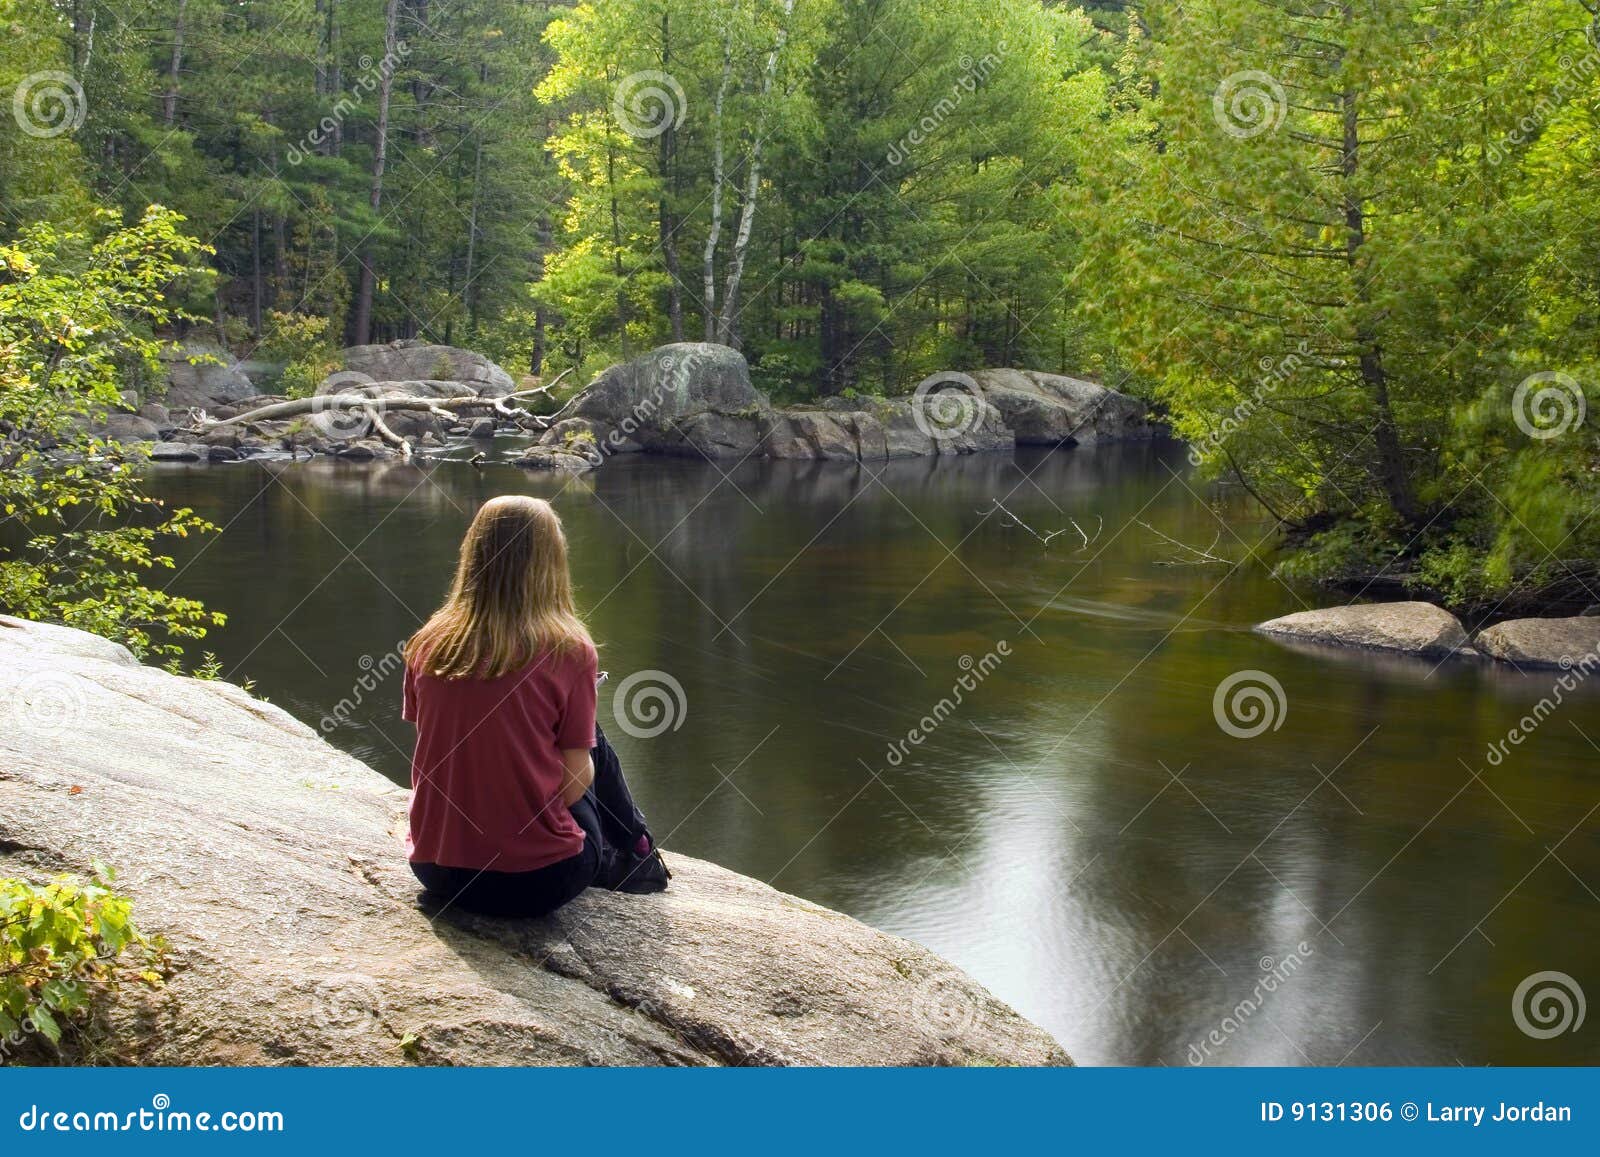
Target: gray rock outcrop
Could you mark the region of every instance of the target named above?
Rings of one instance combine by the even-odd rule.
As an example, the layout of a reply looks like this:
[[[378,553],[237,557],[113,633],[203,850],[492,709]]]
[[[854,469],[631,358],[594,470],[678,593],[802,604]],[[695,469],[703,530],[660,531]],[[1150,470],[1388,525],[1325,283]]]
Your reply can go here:
[[[105,438],[121,443],[132,443],[157,440],[160,436],[160,428],[152,421],[138,414],[118,412],[113,412],[105,416],[102,426]]]
[[[1509,620],[1487,628],[1476,636],[1473,643],[1481,652],[1494,658],[1526,667],[1556,667],[1593,666],[1600,651],[1600,615],[1562,618],[1542,618]]]
[[[997,408],[974,399],[963,420],[946,430],[929,421],[918,423],[913,402],[904,398],[873,403],[870,408],[843,410],[837,408],[776,410],[762,418],[760,449],[767,457],[864,461],[1009,450],[1016,442]]]
[[[389,343],[345,348],[340,354],[342,366],[347,370],[364,374],[376,382],[419,382],[440,381],[460,383],[480,396],[502,397],[515,391],[515,383],[508,373],[485,356],[465,349],[409,339]]]
[[[1067,445],[1152,438],[1159,429],[1148,420],[1144,403],[1093,382],[1065,376],[1018,369],[974,370],[970,376],[978,383],[987,401],[998,410],[1004,426],[1013,432],[1017,445]]]
[[[167,383],[165,392],[159,401],[171,411],[182,412],[190,408],[213,410],[220,406],[234,405],[245,402],[259,394],[257,386],[242,370],[233,355],[219,345],[190,341],[170,345],[163,350],[161,359],[166,371]]]
[[[667,851],[676,879],[662,896],[631,896],[592,891],[548,919],[501,922],[423,908],[402,852],[407,794],[278,708],[226,683],[183,678],[137,664],[122,647],[77,631],[0,618],[0,874],[40,880],[58,872],[86,873],[95,861],[113,865],[143,927],[173,945],[172,974],[161,991],[128,988],[108,1013],[107,1060],[157,1065],[336,1064],[1052,1064],[1071,1063],[1053,1041],[948,963],[920,947],[737,874]]]
[[[1438,657],[1456,653],[1468,647],[1467,635],[1457,617],[1442,609],[1426,602],[1402,602],[1334,607],[1291,614],[1259,625],[1256,629],[1270,635],[1309,642],[1406,652],[1422,656]]]
[[[955,420],[947,423],[919,410],[920,398],[831,398],[807,405],[776,408],[753,385],[743,355],[727,347],[703,343],[681,343],[660,348],[624,364],[610,367],[564,408],[524,464],[548,465],[554,452],[570,449],[571,421],[581,421],[600,452],[597,464],[610,454],[640,451],[721,459],[755,457],[844,461],[864,461],[1009,450],[1018,444],[1066,444],[1153,437],[1158,432],[1139,401],[1087,381],[1030,371],[994,370],[950,377],[967,380],[966,391],[949,409]]]

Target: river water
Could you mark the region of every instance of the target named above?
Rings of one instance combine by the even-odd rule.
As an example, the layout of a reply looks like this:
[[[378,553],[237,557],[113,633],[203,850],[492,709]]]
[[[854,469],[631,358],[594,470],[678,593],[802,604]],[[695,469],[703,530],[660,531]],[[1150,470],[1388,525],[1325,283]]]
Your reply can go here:
[[[412,731],[400,719],[393,650],[442,596],[460,536],[477,503],[499,492],[552,498],[569,527],[576,580],[608,671],[600,712],[658,835],[672,849],[715,861],[934,948],[1054,1034],[1081,1064],[1523,1064],[1600,1062],[1600,1019],[1548,1038],[1512,998],[1526,977],[1558,971],[1600,998],[1600,688],[1581,686],[1495,765],[1487,750],[1552,690],[1556,675],[1342,652],[1294,651],[1249,632],[1251,624],[1328,598],[1277,582],[1255,557],[1268,531],[1240,504],[1203,491],[1174,445],[1146,445],[876,464],[748,462],[737,467],[631,456],[579,480],[469,464],[258,463],[153,469],[153,491],[227,526],[224,535],[187,544],[169,587],[227,612],[231,623],[208,640],[231,679],[254,678],[257,690],[397,781],[405,781]],[[1243,563],[1202,563],[1160,536]],[[956,1024],[982,1009],[937,1009]]]

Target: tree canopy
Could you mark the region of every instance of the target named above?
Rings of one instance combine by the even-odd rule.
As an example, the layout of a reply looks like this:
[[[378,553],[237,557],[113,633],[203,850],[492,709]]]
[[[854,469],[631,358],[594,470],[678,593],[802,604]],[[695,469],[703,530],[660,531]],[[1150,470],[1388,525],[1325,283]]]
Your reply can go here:
[[[130,227],[167,205],[216,276],[173,283],[168,329],[207,328],[233,346],[315,377],[338,345],[416,336],[474,347],[523,372],[590,371],[670,339],[735,344],[779,399],[904,393],[932,371],[1008,365],[1090,376],[1157,401],[1206,477],[1243,489],[1282,527],[1287,571],[1324,577],[1398,575],[1457,604],[1490,607],[1519,592],[1600,604],[1595,383],[1600,364],[1600,212],[1596,208],[1600,51],[1595,0],[1167,0],[1042,3],[1037,0],[325,0],[287,6],[256,0],[0,0],[0,91],[13,98],[0,129],[0,241],[44,259],[49,237],[103,238],[108,213]]]

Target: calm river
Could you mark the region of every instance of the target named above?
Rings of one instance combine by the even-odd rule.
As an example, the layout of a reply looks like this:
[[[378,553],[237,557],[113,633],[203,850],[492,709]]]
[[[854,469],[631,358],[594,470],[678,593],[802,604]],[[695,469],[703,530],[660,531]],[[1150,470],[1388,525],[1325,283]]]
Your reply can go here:
[[[734,469],[633,455],[576,481],[503,466],[268,463],[155,469],[152,489],[227,526],[224,535],[188,545],[170,587],[227,612],[231,623],[208,640],[227,670],[394,779],[405,781],[412,734],[399,717],[399,678],[360,693],[392,667],[392,650],[438,602],[475,504],[500,492],[552,497],[569,527],[577,583],[609,673],[600,712],[665,848],[718,862],[927,945],[967,970],[1089,1064],[1527,1064],[1600,1062],[1600,1012],[1579,1030],[1542,1040],[1520,1029],[1512,994],[1533,973],[1565,972],[1600,1000],[1600,686],[1581,688],[1495,767],[1485,751],[1552,689],[1553,675],[1285,648],[1249,632],[1252,623],[1317,603],[1317,592],[1284,587],[1248,556],[1267,528],[1194,485],[1180,447],[1137,446],[873,465],[750,462]],[[1228,733],[1213,707],[1218,684],[1243,671],[1238,688],[1282,686],[1268,727],[1252,738]],[[1157,533],[1246,563],[1185,565]],[[637,712],[618,709],[614,693],[634,675]],[[1234,733],[1261,725],[1222,713]],[[1030,530],[991,510],[997,499]]]

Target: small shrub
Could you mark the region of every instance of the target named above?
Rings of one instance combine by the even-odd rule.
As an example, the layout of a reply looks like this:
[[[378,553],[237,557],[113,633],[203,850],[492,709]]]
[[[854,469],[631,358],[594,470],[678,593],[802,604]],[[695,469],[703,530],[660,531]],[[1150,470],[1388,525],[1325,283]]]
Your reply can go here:
[[[67,1030],[88,1020],[96,1001],[130,982],[158,988],[164,983],[166,944],[146,938],[132,921],[132,901],[111,891],[111,872],[97,865],[95,883],[85,883],[63,875],[40,887],[15,878],[0,878],[0,1060],[8,1058],[13,1050],[40,1037],[59,1047]]]
[[[271,310],[264,335],[257,349],[262,357],[286,363],[278,381],[278,390],[291,397],[310,397],[326,378],[341,365],[331,338],[328,317]]]

